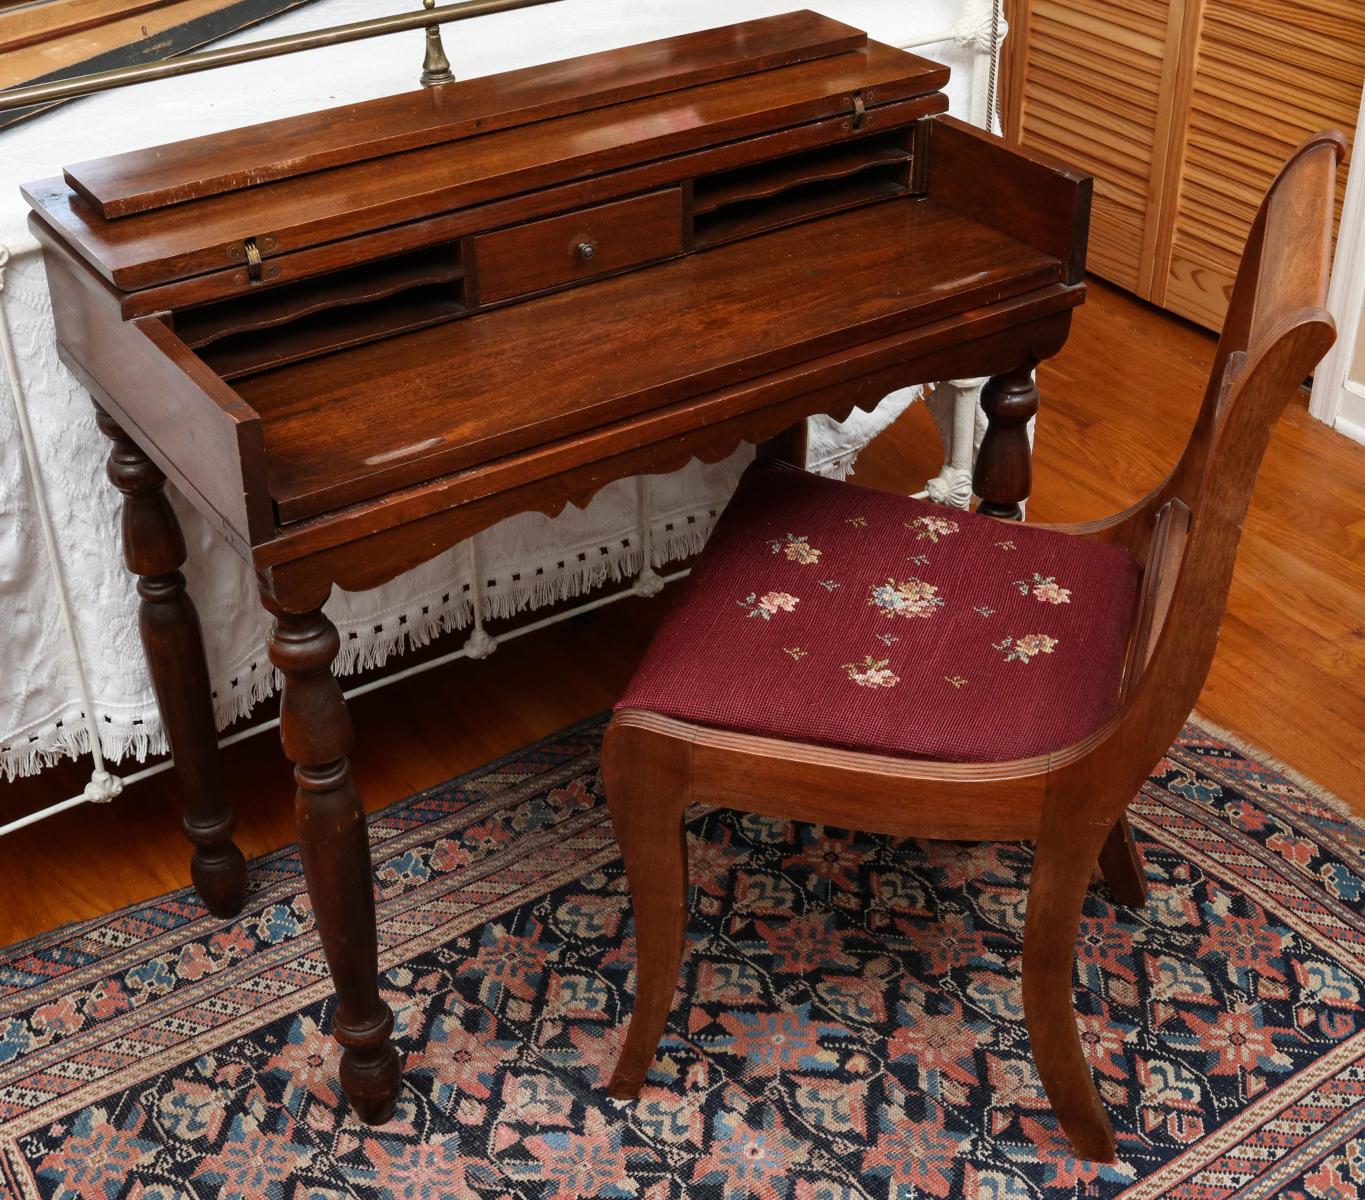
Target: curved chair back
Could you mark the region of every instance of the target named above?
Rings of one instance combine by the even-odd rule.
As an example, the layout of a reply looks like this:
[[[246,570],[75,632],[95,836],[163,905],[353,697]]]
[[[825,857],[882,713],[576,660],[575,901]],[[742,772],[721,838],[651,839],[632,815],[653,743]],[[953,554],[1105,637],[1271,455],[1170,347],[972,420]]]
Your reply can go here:
[[[1133,764],[1136,786],[1173,741],[1194,707],[1211,666],[1232,577],[1237,548],[1255,480],[1274,425],[1289,400],[1335,340],[1335,323],[1325,307],[1330,274],[1337,167],[1347,148],[1341,134],[1322,133],[1306,141],[1286,163],[1263,201],[1248,239],[1202,407],[1184,454],[1169,478],[1140,507],[1147,518],[1132,546],[1146,564],[1119,712],[1103,733],[1106,758],[1117,753]]]

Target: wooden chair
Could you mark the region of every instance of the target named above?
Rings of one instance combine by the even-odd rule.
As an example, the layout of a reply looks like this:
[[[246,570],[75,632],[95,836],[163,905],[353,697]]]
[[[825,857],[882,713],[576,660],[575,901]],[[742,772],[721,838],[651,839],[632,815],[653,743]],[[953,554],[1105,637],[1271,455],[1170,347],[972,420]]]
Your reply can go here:
[[[1335,325],[1326,310],[1336,173],[1345,139],[1326,132],[1307,141],[1281,170],[1253,225],[1204,401],[1185,452],[1166,481],[1127,511],[1097,522],[1047,529],[1003,523],[760,463],[748,473],[610,723],[601,755],[607,799],[625,861],[636,922],[638,974],[634,1013],[609,1092],[618,1099],[637,1096],[662,1034],[676,987],[686,926],[687,869],[683,814],[695,802],[841,827],[934,839],[1035,841],[1023,951],[1023,1003],[1036,1066],[1054,1110],[1080,1158],[1113,1161],[1115,1137],[1088,1070],[1076,1024],[1071,990],[1076,936],[1085,894],[1096,863],[1120,904],[1145,900],[1142,869],[1124,810],[1191,713],[1211,665],[1253,483],[1274,425],[1288,400],[1335,340]]]

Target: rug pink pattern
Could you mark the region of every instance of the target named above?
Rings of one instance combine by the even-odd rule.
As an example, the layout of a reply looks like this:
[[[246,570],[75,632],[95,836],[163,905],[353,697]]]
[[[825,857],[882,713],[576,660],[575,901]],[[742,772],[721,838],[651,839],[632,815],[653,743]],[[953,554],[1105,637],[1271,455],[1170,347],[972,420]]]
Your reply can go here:
[[[703,813],[692,824],[694,873],[684,991],[639,1102],[614,1102],[604,1092],[633,991],[630,909],[597,775],[599,720],[392,807],[372,820],[384,993],[395,1010],[407,1079],[396,1121],[373,1130],[349,1117],[336,1088],[337,1052],[327,1035],[330,988],[293,848],[252,863],[248,912],[220,922],[184,891],[0,951],[0,1195],[85,1200],[596,1197],[827,1200],[980,1197],[996,1200],[1344,1200],[1365,1194],[1365,829],[1328,800],[1192,723],[1131,808],[1152,891],[1144,910],[1116,909],[1099,882],[1090,891],[1078,951],[1076,1004],[1091,1063],[1119,1135],[1120,1163],[1107,1167],[1074,1161],[1047,1106],[1030,1059],[1019,994],[1019,957],[1029,858],[1027,847],[912,842],[735,814]]]

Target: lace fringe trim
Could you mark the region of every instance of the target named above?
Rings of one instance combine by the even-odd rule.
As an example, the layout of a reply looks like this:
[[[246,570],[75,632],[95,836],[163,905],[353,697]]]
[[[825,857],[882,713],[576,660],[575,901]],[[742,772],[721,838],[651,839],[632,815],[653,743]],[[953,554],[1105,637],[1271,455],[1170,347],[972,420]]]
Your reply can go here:
[[[626,581],[641,570],[640,551],[634,536],[602,548],[595,559],[552,568],[500,568],[486,574],[482,610],[483,620],[497,620],[583,596],[606,585]],[[440,635],[471,626],[474,612],[467,580],[456,582],[434,600],[418,596],[403,610],[361,625],[338,623],[343,643],[335,666],[341,676],[385,666],[390,657],[425,646]],[[64,759],[76,758],[89,751],[89,734],[77,700],[59,718],[21,741],[0,748],[0,776],[7,780],[38,773]],[[109,762],[142,761],[167,752],[166,736],[153,706],[147,715],[122,719],[107,713],[102,720],[101,750]],[[657,568],[700,552],[720,506],[655,517],[651,525],[651,564]],[[220,730],[243,718],[278,690],[278,674],[263,661],[253,662],[234,678],[215,681],[214,712]],[[812,465],[812,469],[843,479],[850,473],[855,454],[846,454]]]

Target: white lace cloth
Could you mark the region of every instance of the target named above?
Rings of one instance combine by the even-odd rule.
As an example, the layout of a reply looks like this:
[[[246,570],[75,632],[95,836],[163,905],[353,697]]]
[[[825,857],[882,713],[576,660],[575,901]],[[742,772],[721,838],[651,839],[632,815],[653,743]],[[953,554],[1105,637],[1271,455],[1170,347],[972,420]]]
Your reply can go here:
[[[413,88],[422,60],[422,34],[414,32],[120,90],[80,101],[0,135],[0,248],[12,253],[0,293],[13,337],[43,480],[61,543],[61,554],[106,759],[141,758],[166,748],[138,639],[135,592],[119,553],[117,496],[104,477],[105,441],[96,429],[89,398],[57,360],[46,282],[17,187],[82,159]],[[0,775],[26,774],[89,747],[83,708],[23,465],[13,394],[0,383]],[[573,596],[639,569],[639,509],[635,483],[626,479],[604,489],[584,511],[571,507],[554,520],[532,513],[505,522],[478,537],[487,618]],[[444,41],[458,79],[789,10],[788,0],[633,0],[564,0],[546,6],[445,26]],[[187,505],[174,498],[190,550],[186,574],[201,615],[219,725],[241,716],[276,687],[263,647],[267,626],[248,567]],[[382,663],[389,655],[470,620],[470,552],[466,543],[372,592],[334,594],[326,610],[342,631],[341,672]],[[653,565],[697,551],[751,451],[742,450],[729,460],[650,479],[648,490]],[[889,43],[908,44],[957,24],[973,0],[829,0],[814,6]],[[846,474],[856,452],[916,397],[907,391],[841,425],[820,418],[812,422],[811,464],[829,473]],[[322,0],[238,37],[247,40],[416,8],[393,0]],[[966,114],[973,58],[969,49],[949,42],[929,52],[955,69],[949,92],[954,110]]]

